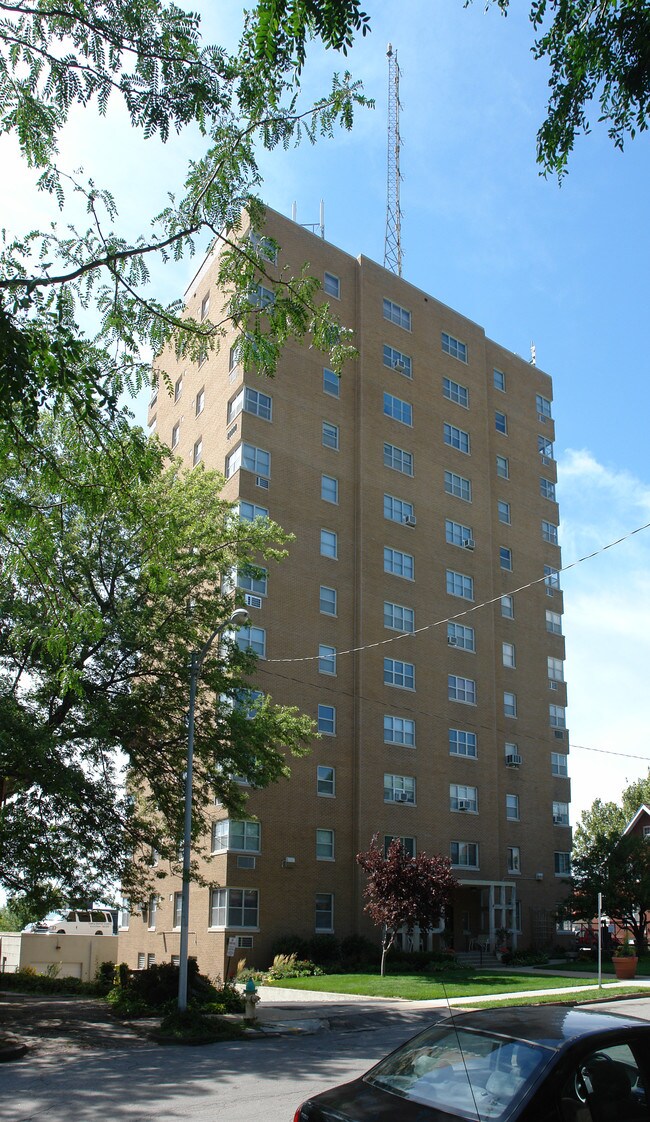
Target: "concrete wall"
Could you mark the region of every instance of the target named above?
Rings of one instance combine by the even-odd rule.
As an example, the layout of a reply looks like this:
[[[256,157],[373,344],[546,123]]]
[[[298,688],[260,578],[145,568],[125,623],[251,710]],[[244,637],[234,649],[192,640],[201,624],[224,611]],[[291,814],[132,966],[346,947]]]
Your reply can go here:
[[[26,933],[3,933],[0,937],[0,971],[10,973],[29,966],[44,975],[50,966],[59,965],[58,977],[76,977],[83,981],[94,981],[98,965],[105,961],[117,962],[118,936],[57,935]]]

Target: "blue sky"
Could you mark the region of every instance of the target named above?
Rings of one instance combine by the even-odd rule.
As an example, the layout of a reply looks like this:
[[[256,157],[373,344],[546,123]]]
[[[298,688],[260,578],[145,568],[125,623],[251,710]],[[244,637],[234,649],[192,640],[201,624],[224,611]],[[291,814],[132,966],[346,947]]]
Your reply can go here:
[[[401,5],[368,1],[373,33],[356,44],[347,60],[315,52],[305,78],[306,92],[324,93],[331,70],[349,68],[377,101],[376,110],[360,112],[353,132],[295,150],[262,154],[265,201],[287,215],[296,200],[299,222],[317,222],[321,197],[325,202],[326,238],[350,252],[383,261],[386,196],[386,43],[392,41],[401,67],[404,277],[481,324],[491,338],[527,358],[534,340],[538,364],[553,376],[564,563],[571,562],[650,520],[650,477],[647,432],[649,360],[644,338],[648,317],[649,224],[647,219],[650,143],[644,135],[617,153],[593,111],[591,136],[579,139],[564,183],[538,176],[534,137],[544,114],[547,72],[530,54],[531,32],[523,5],[515,3],[508,19],[478,3],[465,10],[461,0],[411,0]],[[595,797],[616,798],[627,780],[646,774],[650,756],[646,708],[650,637],[650,537],[647,531],[566,573],[564,581],[574,822]],[[80,166],[114,191],[125,229],[140,230],[142,218],[164,207],[167,190],[179,189],[187,157],[201,154],[197,137],[189,132],[163,146],[130,132],[124,113],[115,107],[103,122],[91,111],[76,112],[62,141],[60,163],[70,169]],[[2,225],[18,230],[50,221],[10,138],[0,138]],[[206,38],[228,44],[237,33],[240,6],[223,0],[206,25]],[[156,293],[171,300],[182,293],[196,265],[187,261],[155,272]]]

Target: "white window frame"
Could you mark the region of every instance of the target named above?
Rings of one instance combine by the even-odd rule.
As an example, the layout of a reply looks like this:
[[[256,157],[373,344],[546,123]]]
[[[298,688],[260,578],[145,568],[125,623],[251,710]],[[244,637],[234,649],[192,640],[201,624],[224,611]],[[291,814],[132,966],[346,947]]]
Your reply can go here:
[[[472,541],[474,536],[471,527],[454,521],[450,519],[445,519],[445,542],[461,548],[466,548],[466,543]]]
[[[414,609],[389,601],[384,601],[384,627],[388,629],[396,631],[402,634],[407,633],[412,633],[415,629],[415,616]]]
[[[546,520],[542,520],[541,525],[542,540],[550,544],[558,546],[558,526]]]
[[[384,519],[401,524],[406,524],[415,517],[413,504],[389,494],[385,492],[383,505]]]
[[[339,426],[323,420],[322,425],[322,445],[333,450],[339,451]]]
[[[383,364],[390,369],[399,373],[409,379],[412,379],[412,361],[411,356],[405,354],[388,344],[383,344]]]
[[[259,930],[259,890],[255,888],[223,887],[210,889],[210,925],[210,929]],[[241,893],[241,903],[235,903],[238,899]]]
[[[555,729],[564,730],[566,729],[566,707],[552,703],[549,706],[549,722],[551,727]]]
[[[257,518],[269,519],[269,510],[256,504],[240,499],[238,506],[239,517],[247,521],[253,521]]]
[[[199,416],[203,412],[205,404],[205,390],[203,386],[197,393],[195,400],[195,416]]]
[[[556,502],[556,484],[552,481],[544,477],[539,477],[540,493],[542,497],[552,502]]]
[[[316,827],[316,859],[320,861],[326,861],[333,862],[335,859],[335,830],[331,828]]]
[[[448,674],[448,700],[462,704],[477,705],[477,693],[476,680],[453,674]]]
[[[321,527],[320,534],[320,555],[332,559],[338,559],[338,536],[336,532]]]
[[[321,500],[329,503],[333,505],[338,505],[339,501],[339,482],[337,478],[324,474],[321,475]]]
[[[472,502],[472,486],[470,480],[452,471],[445,470],[444,475],[444,487],[445,493],[452,495],[466,502]]]
[[[333,798],[336,796],[336,770],[333,766],[327,765],[317,765],[317,794],[320,797]],[[331,775],[325,775],[326,772],[331,773]],[[331,790],[324,789],[331,786]]]
[[[502,644],[502,662],[504,667],[516,669],[516,649],[514,644],[510,642],[504,641]]]
[[[536,408],[537,414],[552,420],[552,401],[539,394],[538,393],[536,396]]]
[[[336,736],[337,712],[335,706],[322,703],[319,703],[317,709],[317,730],[321,736]]]
[[[201,462],[202,458],[202,437],[199,437],[195,442],[193,448],[192,458],[193,466],[197,466]]]
[[[319,606],[320,614],[323,614],[335,617],[337,616],[337,608],[338,596],[337,589],[321,585],[319,595]],[[329,604],[333,607],[324,606],[324,604]],[[324,596],[324,593],[332,595],[330,596]]]
[[[552,806],[552,813],[554,825],[569,826],[569,806],[568,802],[558,801],[553,801]]]
[[[340,278],[336,275],[327,271],[324,272],[323,290],[326,294],[338,300],[340,299]]]
[[[562,627],[562,617],[561,613],[557,613],[546,609],[545,615],[546,623],[546,629],[549,633],[561,636],[563,634]]]
[[[340,396],[340,379],[338,375],[328,368],[324,367],[323,370],[323,392],[327,395],[338,399]]]
[[[449,645],[467,651],[474,653],[476,649],[475,636],[475,628],[452,621],[447,622],[447,637]]]
[[[463,784],[449,783],[449,808],[451,812],[478,813],[478,790],[476,786],[471,786]]]
[[[384,685],[405,690],[415,691],[415,664],[403,660],[384,657],[383,664],[383,679]]]
[[[317,893],[315,897],[315,909],[314,930],[318,933],[333,933],[335,929],[334,926],[334,909],[335,899],[333,893]],[[327,922],[323,922],[324,917],[329,917]],[[325,901],[330,901],[326,906]]]
[[[506,374],[497,368],[493,368],[493,387],[501,392],[506,392]]]
[[[469,389],[465,386],[447,377],[443,377],[442,384],[442,389],[443,397],[467,409],[469,408]]]
[[[408,427],[412,427],[413,423],[413,408],[410,403],[386,391],[383,393],[383,409],[384,415]]]
[[[452,866],[458,868],[464,868],[479,869],[479,844],[475,842],[463,841],[454,841],[450,841],[450,855]]]
[[[452,596],[474,602],[474,581],[472,577],[457,571],[451,570],[446,570],[446,593]]]
[[[566,753],[551,751],[551,774],[556,777],[563,778],[568,778],[568,757]]]
[[[385,466],[406,476],[413,477],[414,473],[414,457],[412,453],[398,447],[388,442],[384,442],[383,462]]]
[[[503,691],[503,704],[504,716],[514,719],[517,718],[517,696],[515,692],[511,691]]]
[[[507,871],[509,875],[521,874],[521,854],[519,846],[507,846]]]
[[[241,651],[252,650],[259,658],[266,659],[266,633],[265,629],[251,625],[240,628],[237,633],[236,638],[237,645]]]
[[[503,524],[510,525],[511,523],[511,507],[510,503],[504,500],[497,500],[497,509],[498,521]]]
[[[478,751],[477,734],[469,730],[454,728],[448,728],[448,738],[449,754],[453,756],[469,759],[474,759],[478,758]]]
[[[416,723],[414,719],[401,717],[389,714],[384,714],[384,743],[394,745],[398,745],[404,747],[414,748],[416,744]]]
[[[456,426],[443,421],[443,440],[446,445],[455,449],[464,454],[471,455],[471,447],[470,434]]]
[[[415,777],[401,775],[390,773],[384,773],[384,803],[402,803],[406,805],[416,805],[416,793],[417,789]]]
[[[501,546],[499,552],[500,568],[505,571],[509,572],[513,571],[513,567],[512,550],[508,547]]]
[[[558,877],[565,877],[571,875],[571,851],[554,851],[554,874]]]
[[[501,617],[508,619],[515,619],[514,608],[514,596],[507,594],[503,594],[500,599]]]
[[[505,798],[506,820],[511,821],[520,821],[520,804],[519,795],[512,793],[506,793]]]
[[[383,318],[407,331],[411,332],[411,312],[400,305],[387,298],[383,298]]]
[[[468,360],[468,351],[467,344],[460,341],[450,334],[445,332],[441,332],[441,339],[442,351],[464,363],[467,364]]]
[[[498,454],[496,457],[496,472],[498,478],[509,479],[509,458]]]
[[[549,681],[557,682],[559,683],[564,682],[564,660],[551,656],[547,656],[547,672]]]
[[[180,420],[172,427],[171,446],[172,451],[178,446],[180,438]]]
[[[384,549],[384,571],[391,574],[410,581],[414,581],[414,560],[413,556],[402,551],[385,546]]]
[[[508,435],[508,420],[506,414],[496,409],[495,414],[495,428],[497,432],[503,435]]]
[[[318,670],[320,674],[336,675],[337,655],[336,648],[328,644],[319,644]]]
[[[230,851],[244,853],[261,853],[261,824],[257,821],[245,819],[227,819],[215,820],[212,825],[211,840],[211,853],[218,853]],[[236,843],[239,839],[241,833],[241,844]]]

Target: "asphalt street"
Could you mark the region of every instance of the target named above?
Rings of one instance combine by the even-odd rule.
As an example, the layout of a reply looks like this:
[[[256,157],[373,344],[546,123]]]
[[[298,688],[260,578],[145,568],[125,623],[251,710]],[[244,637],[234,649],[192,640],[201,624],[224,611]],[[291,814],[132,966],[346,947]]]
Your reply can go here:
[[[96,1122],[100,1119],[172,1122],[188,1119],[206,1122],[291,1122],[298,1103],[314,1093],[358,1075],[398,1043],[446,1012],[399,1002],[322,1003],[292,1012],[330,1025],[313,1033],[271,1037],[190,1048],[152,1044],[117,1026],[113,1035],[96,1025],[87,1009],[73,1038],[65,1036],[66,1010],[59,1007],[42,1014],[43,1023],[59,1017],[59,1034],[39,1048],[37,1041],[24,1058],[0,1067],[0,1120],[9,1122]],[[608,1004],[614,1012],[631,1013],[650,1021],[650,997]],[[292,1011],[290,1004],[280,1003],[288,1024],[291,1028]],[[83,1023],[89,1026],[84,1040]]]

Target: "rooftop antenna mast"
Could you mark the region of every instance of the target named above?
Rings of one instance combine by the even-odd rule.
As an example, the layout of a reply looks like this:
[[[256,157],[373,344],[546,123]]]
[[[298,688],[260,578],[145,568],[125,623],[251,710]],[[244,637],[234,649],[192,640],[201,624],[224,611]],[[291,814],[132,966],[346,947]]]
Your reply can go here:
[[[400,167],[400,154],[401,140],[399,128],[399,115],[400,109],[399,86],[400,69],[397,60],[397,53],[389,42],[387,50],[389,72],[388,83],[388,149],[387,172],[387,204],[384,267],[401,276],[402,268],[400,185],[401,178]]]

